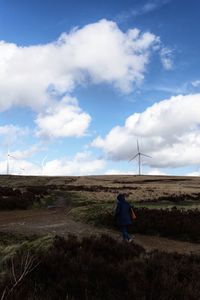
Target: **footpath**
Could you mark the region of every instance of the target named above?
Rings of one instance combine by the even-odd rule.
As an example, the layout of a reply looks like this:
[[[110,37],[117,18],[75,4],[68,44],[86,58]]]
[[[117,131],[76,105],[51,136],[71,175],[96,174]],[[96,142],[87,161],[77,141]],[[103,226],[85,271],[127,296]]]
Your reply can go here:
[[[40,234],[45,234],[58,235],[66,237],[70,234],[74,234],[81,238],[85,236],[105,234],[110,235],[116,239],[121,241],[121,234],[118,232],[110,229],[95,227],[89,224],[74,221],[70,216],[68,208],[61,207],[59,208],[44,209],[36,210],[12,211],[0,212],[0,232],[16,233],[25,235]],[[135,234],[134,243],[142,246],[147,251],[159,250],[165,252],[176,252],[182,254],[193,254],[200,255],[200,244],[174,240],[158,236],[154,236]]]

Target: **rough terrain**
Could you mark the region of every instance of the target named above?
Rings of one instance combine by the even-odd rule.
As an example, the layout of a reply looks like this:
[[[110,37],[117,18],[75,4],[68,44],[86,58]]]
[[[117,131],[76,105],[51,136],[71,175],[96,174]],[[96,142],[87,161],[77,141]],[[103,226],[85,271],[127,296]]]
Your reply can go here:
[[[104,233],[111,235],[117,239],[121,239],[121,236],[119,232],[103,228],[98,228],[91,225],[79,222],[75,222],[69,215],[69,209],[62,207],[58,208],[47,209],[37,210],[30,210],[10,212],[0,212],[0,232],[7,232],[18,233],[27,235],[32,234],[48,234],[66,236],[69,234],[75,234],[81,237],[87,235],[96,234],[100,234]],[[177,241],[157,236],[148,236],[137,234],[135,234],[134,242],[144,247],[148,251],[155,250],[157,249],[161,251],[182,253],[183,254],[191,254],[191,253],[200,255],[200,244],[196,244],[187,242]]]
[[[69,192],[79,192],[86,199],[91,199],[98,202],[101,201],[102,205],[108,201],[113,202],[119,192],[124,191],[130,193],[130,199],[139,203],[147,203],[151,200],[158,204],[167,201],[172,203],[172,205],[180,203],[182,201],[191,205],[195,204],[198,209],[200,206],[200,177],[181,177],[159,176],[133,176],[129,175],[119,176],[107,176],[59,177],[9,176],[0,176],[0,195],[4,200],[8,197],[19,197],[20,200],[24,197],[38,197],[38,194],[45,194],[53,191],[56,196],[55,207],[35,209],[7,211],[0,211],[0,232],[6,232],[21,233],[26,235],[37,234],[57,234],[66,236],[70,233],[75,234],[81,237],[86,235],[106,233],[110,234],[116,238],[121,240],[121,236],[119,232],[101,227],[95,227],[91,225],[75,221],[70,214],[70,206],[62,195]],[[148,236],[136,234],[134,239],[135,243],[142,245],[148,251],[157,249],[162,251],[183,253],[188,254],[193,253],[200,254],[200,244],[196,244],[172,240],[157,236]],[[16,195],[10,195],[10,191],[14,193]]]

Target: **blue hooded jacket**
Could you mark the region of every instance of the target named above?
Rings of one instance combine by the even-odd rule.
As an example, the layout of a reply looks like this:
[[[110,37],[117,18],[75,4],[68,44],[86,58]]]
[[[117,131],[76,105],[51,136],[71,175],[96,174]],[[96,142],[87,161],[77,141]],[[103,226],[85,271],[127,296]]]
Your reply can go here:
[[[116,220],[118,225],[122,226],[125,225],[131,225],[132,223],[131,214],[130,216],[130,211],[131,205],[126,201],[124,196],[123,194],[119,194],[117,197],[117,205],[115,215]]]

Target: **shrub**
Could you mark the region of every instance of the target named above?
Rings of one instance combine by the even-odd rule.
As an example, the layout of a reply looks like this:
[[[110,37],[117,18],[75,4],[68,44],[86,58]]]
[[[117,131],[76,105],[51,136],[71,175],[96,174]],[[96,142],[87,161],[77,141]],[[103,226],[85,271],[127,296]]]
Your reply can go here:
[[[44,198],[45,193],[43,187],[42,189],[34,187],[32,188],[27,188],[27,192],[23,192],[19,189],[16,189],[4,187],[0,187],[0,210],[8,210],[23,209],[27,209],[34,206],[35,207],[40,207],[45,205],[49,200],[49,198]]]
[[[177,300],[200,299],[199,279],[200,277],[200,257],[161,253],[157,251],[147,254],[142,247],[116,241],[110,237],[104,235],[100,237],[93,236],[85,238],[80,241],[74,236],[69,236],[67,240],[60,237],[55,237],[52,247],[44,254],[36,254],[35,260],[38,264],[24,279],[12,292],[6,294],[6,299],[18,300],[25,299],[47,299],[51,300],[78,299],[110,299],[125,299],[150,300],[154,299],[163,300]],[[12,271],[0,286],[0,296],[7,285],[8,291],[12,289]],[[18,272],[21,264],[22,252],[15,257],[15,275]]]
[[[191,241],[196,242],[200,241],[199,231],[200,232],[200,210],[191,210],[183,211],[176,209],[169,210],[165,209],[155,209],[139,208],[135,208],[134,210],[137,216],[137,218],[134,222],[129,231],[133,233],[150,234],[158,234],[162,236]],[[112,227],[114,228],[115,224],[114,219],[114,212],[110,210],[101,210],[98,215],[95,214],[94,224]]]

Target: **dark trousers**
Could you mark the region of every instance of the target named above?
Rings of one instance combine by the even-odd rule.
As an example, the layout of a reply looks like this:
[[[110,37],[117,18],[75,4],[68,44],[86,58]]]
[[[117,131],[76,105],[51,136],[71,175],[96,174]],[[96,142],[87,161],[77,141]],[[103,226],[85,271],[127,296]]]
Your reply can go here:
[[[122,225],[120,226],[123,238],[123,240],[128,241],[130,238],[128,231],[128,226],[126,225]]]

